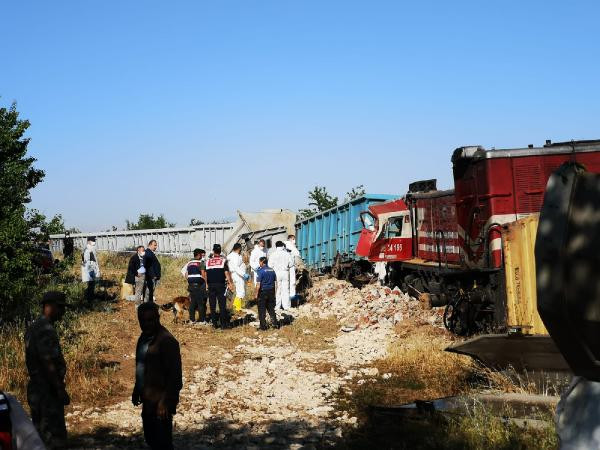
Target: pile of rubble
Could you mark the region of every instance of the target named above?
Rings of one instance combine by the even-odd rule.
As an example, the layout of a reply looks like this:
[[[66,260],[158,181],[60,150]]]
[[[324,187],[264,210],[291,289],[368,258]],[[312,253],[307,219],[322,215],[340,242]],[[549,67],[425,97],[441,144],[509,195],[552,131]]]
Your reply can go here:
[[[424,309],[418,300],[402,292],[398,287],[392,288],[373,285],[368,285],[360,289],[353,287],[349,282],[338,280],[328,280],[317,285],[310,290],[309,295],[310,301],[302,307],[305,314],[323,318],[334,316],[338,319],[346,331],[363,328],[393,325],[409,319],[439,327],[443,327],[443,308]]]

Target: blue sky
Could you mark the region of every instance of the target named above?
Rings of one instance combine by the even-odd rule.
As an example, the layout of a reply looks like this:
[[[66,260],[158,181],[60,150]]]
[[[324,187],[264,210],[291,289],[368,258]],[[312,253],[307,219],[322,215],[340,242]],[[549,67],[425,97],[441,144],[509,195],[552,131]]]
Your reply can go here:
[[[48,176],[34,192],[32,206],[50,215],[62,212],[67,224],[89,231],[122,225],[142,212],[163,213],[171,220],[186,226],[191,217],[208,219],[234,216],[236,210],[256,211],[265,208],[300,208],[306,205],[306,192],[319,183],[340,197],[354,185],[364,184],[370,193],[404,193],[410,181],[437,177],[440,188],[452,187],[450,158],[453,148],[464,145],[507,147],[563,140],[600,138],[599,49],[597,25],[600,9],[597,2],[509,1],[500,2],[304,1],[126,1],[2,2],[0,15],[4,46],[0,76],[0,102],[4,107],[16,100],[22,117],[30,120],[30,151]]]

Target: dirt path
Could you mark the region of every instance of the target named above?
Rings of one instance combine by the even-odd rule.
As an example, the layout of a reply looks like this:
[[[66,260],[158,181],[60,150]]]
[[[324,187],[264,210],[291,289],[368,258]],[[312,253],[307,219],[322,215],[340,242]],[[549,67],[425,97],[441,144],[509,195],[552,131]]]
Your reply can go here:
[[[280,330],[259,332],[252,324],[223,332],[212,328],[173,324],[169,313],[163,316],[163,323],[176,335],[181,345],[184,371],[184,386],[175,422],[174,440],[177,448],[200,448],[207,447],[230,448],[320,448],[332,445],[341,438],[344,431],[358,420],[336,406],[337,393],[350,390],[350,382],[356,378],[376,375],[378,371],[369,364],[384,356],[394,333],[391,323],[360,328],[350,332],[342,331],[344,301],[334,306],[327,302],[313,301],[293,310],[294,322]],[[121,369],[115,374],[126,388],[112,405],[72,409],[67,416],[69,427],[79,448],[144,448],[141,433],[140,409],[130,405],[129,394],[133,381],[134,347],[138,332],[133,305],[124,304],[114,316],[116,332],[130,337],[122,340],[122,346],[111,355],[114,360],[121,351]],[[334,290],[338,298],[349,297],[341,290],[349,289],[345,283],[330,283],[322,289]]]

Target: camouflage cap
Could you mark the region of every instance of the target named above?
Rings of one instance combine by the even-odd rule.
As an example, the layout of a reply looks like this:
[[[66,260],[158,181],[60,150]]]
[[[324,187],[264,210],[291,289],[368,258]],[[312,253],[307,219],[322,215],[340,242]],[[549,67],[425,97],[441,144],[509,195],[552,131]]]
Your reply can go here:
[[[48,304],[53,304],[67,306],[66,300],[66,296],[63,292],[55,291],[49,291],[44,294],[40,303],[41,305]]]

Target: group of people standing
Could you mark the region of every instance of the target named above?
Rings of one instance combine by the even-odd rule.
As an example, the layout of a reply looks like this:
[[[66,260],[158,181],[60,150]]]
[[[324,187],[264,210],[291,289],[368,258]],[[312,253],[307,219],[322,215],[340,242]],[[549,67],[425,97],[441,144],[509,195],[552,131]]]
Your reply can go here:
[[[233,306],[234,310],[239,311],[243,309],[246,295],[246,284],[251,278],[242,253],[242,244],[236,243],[227,258],[221,255],[221,246],[216,243],[209,258],[205,259],[206,252],[202,249],[194,249],[194,258],[184,265],[181,270],[182,275],[187,278],[190,297],[190,323],[205,325],[211,322],[215,327],[219,325],[223,328],[230,326],[226,306],[227,291],[234,293]],[[299,256],[294,236],[290,235],[285,243],[278,241],[274,250],[269,256],[271,265],[268,265],[267,253],[264,239],[257,241],[249,257],[249,262],[253,277],[255,289],[255,297],[258,301],[259,317],[262,328],[266,328],[265,313],[269,310],[273,324],[277,324],[275,309],[287,309],[291,307],[291,300],[295,295],[295,258]],[[208,297],[210,308],[210,322],[206,313],[206,301]],[[266,272],[273,272],[273,276],[265,275]],[[196,310],[200,314],[196,321]],[[215,312],[218,304],[219,315]],[[273,305],[270,309],[271,297]]]
[[[137,247],[136,252],[129,261],[125,282],[133,286],[135,299],[138,304],[144,302],[153,302],[155,289],[159,282],[161,277],[161,265],[155,253],[159,245],[156,240],[151,240],[146,248],[141,245]],[[96,237],[88,237],[87,244],[82,253],[81,262],[81,279],[87,286],[85,290],[85,298],[90,304],[96,297],[95,289],[96,281],[100,279],[100,268],[96,248]]]
[[[194,249],[194,258],[183,266],[181,270],[182,275],[187,279],[190,298],[190,306],[189,310],[191,324],[207,325],[212,322],[215,327],[227,328],[229,324],[229,318],[226,305],[227,291],[233,291],[234,285],[227,258],[221,255],[222,250],[220,244],[215,244],[208,259],[205,258],[206,252],[202,249]],[[210,309],[210,323],[206,315],[206,302],[208,298]],[[200,315],[196,321],[196,309]],[[217,305],[219,309],[218,316],[216,311]]]
[[[140,302],[137,312],[141,333],[136,346],[135,383],[132,394],[132,404],[142,406],[141,413],[145,440],[152,449],[172,449],[173,416],[179,402],[179,393],[182,387],[182,373],[181,356],[178,342],[160,322],[159,310],[154,301],[154,291],[161,276],[161,266],[155,254],[158,242],[151,240],[146,248],[140,246],[130,260],[126,280],[134,286]],[[48,448],[63,448],[68,440],[63,408],[71,403],[65,385],[66,365],[54,324],[65,314],[66,298],[64,293],[53,291],[46,293],[41,300],[42,314],[25,332],[26,362],[29,378],[27,397],[33,422],[29,422],[15,399],[0,392],[0,406],[12,411],[10,418],[20,424],[11,440],[18,443],[18,447],[37,449]],[[226,303],[227,290],[235,290],[235,299],[242,306],[245,295],[245,284],[250,278],[241,253],[242,247],[237,243],[227,258],[221,255],[221,245],[215,244],[208,259],[204,250],[196,249],[192,260],[182,268],[182,274],[186,277],[191,300],[190,315],[193,320],[198,308],[201,322],[206,322],[206,301],[208,297],[213,323],[217,324],[217,316],[223,328],[229,324]],[[261,330],[267,329],[266,316],[267,311],[274,326],[278,326],[276,309],[288,309],[291,305],[291,297],[295,295],[295,259],[298,255],[293,235],[285,243],[279,240],[267,258],[264,240],[257,241],[250,257],[250,264],[253,274]],[[93,299],[95,282],[100,273],[94,239],[90,238],[82,257],[82,281],[89,283],[85,294],[89,301]],[[219,316],[215,313],[218,304]]]
[[[268,266],[274,270],[277,278],[275,291],[276,305],[276,309],[289,309],[291,306],[291,301],[296,295],[296,259],[299,258],[300,254],[295,245],[295,236],[289,235],[287,241],[277,241],[275,245],[275,249],[268,253],[265,247],[265,240],[262,239],[257,242],[250,255],[250,265],[254,273],[254,281],[257,282],[257,277],[260,267],[260,258],[264,257],[268,259]]]
[[[136,248],[136,253],[130,258],[125,279],[125,283],[133,285],[134,299],[138,305],[143,302],[154,302],[154,292],[161,279],[161,265],[155,253],[158,247],[157,240],[151,240],[146,248],[141,245]]]

